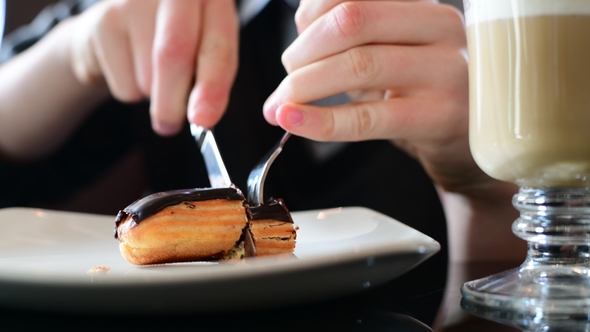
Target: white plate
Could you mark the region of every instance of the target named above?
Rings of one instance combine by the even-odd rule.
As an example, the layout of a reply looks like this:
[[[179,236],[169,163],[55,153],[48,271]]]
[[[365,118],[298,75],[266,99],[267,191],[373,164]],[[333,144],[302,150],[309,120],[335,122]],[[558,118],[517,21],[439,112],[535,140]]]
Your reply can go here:
[[[357,292],[382,284],[409,270],[438,251],[440,246],[435,240],[387,216],[360,206],[291,213],[295,222],[299,227],[295,257],[249,259],[239,263],[190,263],[144,266],[133,266],[124,260],[118,250],[118,242],[113,237],[114,217],[37,209],[11,208],[0,210],[0,305],[21,308],[77,312],[111,313],[182,312],[216,312],[246,309],[261,309],[324,300]],[[96,265],[111,268],[107,273],[90,273]]]

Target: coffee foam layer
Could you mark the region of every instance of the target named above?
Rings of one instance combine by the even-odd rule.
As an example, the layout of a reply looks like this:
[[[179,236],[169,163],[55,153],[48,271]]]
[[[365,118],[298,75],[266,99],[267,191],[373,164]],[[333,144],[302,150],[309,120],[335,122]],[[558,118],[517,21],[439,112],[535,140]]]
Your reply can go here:
[[[467,26],[478,23],[488,21],[506,19],[514,17],[522,17],[548,15],[590,15],[590,1],[586,0],[464,0],[465,16]]]

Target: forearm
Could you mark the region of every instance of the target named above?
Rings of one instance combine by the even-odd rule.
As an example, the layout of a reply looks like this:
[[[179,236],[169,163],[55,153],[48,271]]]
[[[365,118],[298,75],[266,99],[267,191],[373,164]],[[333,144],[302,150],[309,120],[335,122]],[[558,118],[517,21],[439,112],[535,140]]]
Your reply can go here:
[[[70,44],[75,26],[75,18],[63,22],[57,26],[44,38],[29,49],[0,66],[0,139],[0,156],[18,160],[28,160],[44,156],[58,147],[96,106],[108,96],[107,85],[88,86],[80,84],[73,74],[70,62]]]
[[[517,210],[512,207],[511,200],[517,189],[515,185],[498,181],[489,181],[481,190],[482,196],[468,195],[447,192],[440,188],[438,189],[447,218],[451,262],[481,262],[485,261],[522,262],[526,255],[526,242],[512,234],[511,225],[519,215]]]

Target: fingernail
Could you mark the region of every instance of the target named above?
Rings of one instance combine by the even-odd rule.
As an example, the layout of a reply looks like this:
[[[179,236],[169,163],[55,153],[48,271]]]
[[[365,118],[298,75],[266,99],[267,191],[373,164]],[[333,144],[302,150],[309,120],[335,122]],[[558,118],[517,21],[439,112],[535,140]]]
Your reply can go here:
[[[157,121],[153,121],[152,123],[152,127],[154,131],[158,134],[162,136],[171,136],[177,134],[180,130],[180,126],[177,124],[168,123],[164,122]]]
[[[287,113],[287,120],[289,124],[293,125],[297,125],[301,124],[304,120],[305,117],[304,112],[296,108],[289,106],[284,106],[283,108]]]

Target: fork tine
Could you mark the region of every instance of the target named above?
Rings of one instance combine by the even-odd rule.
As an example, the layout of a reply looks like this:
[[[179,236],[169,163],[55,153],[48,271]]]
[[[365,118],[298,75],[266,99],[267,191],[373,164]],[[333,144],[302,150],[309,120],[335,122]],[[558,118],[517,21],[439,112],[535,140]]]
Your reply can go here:
[[[269,168],[282,150],[286,142],[292,134],[287,131],[281,139],[259,162],[252,170],[248,176],[247,185],[247,198],[249,204],[260,205],[264,203],[264,195],[263,197],[264,184]]]

